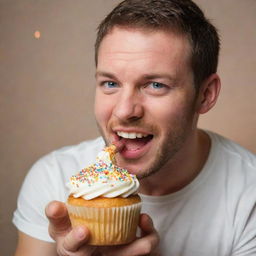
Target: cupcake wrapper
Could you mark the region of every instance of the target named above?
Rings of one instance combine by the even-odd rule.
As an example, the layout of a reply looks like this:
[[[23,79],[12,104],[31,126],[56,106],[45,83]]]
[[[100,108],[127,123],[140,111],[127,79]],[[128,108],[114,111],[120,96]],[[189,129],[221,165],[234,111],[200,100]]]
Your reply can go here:
[[[103,208],[93,208],[81,206],[75,206],[68,204],[67,205],[68,210],[71,222],[73,227],[80,225],[86,225],[90,232],[90,237],[89,244],[94,245],[112,245],[123,244],[128,243],[135,239],[139,218],[140,211],[141,207],[141,203],[137,203],[132,205],[119,207]]]

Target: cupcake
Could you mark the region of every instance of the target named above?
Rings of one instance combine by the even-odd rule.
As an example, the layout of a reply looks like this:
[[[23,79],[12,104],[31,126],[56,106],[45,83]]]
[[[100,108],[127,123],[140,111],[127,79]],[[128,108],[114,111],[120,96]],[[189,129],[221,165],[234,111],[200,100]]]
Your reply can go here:
[[[139,218],[141,206],[141,200],[137,193],[139,183],[135,175],[131,174],[125,169],[118,167],[115,160],[115,146],[112,145],[103,149],[98,155],[96,159],[96,163],[89,166],[83,169],[77,174],[71,177],[67,185],[70,191],[70,194],[67,201],[67,206],[72,226],[85,225],[90,231],[90,239],[88,244],[93,245],[117,245],[129,243],[135,239]]]

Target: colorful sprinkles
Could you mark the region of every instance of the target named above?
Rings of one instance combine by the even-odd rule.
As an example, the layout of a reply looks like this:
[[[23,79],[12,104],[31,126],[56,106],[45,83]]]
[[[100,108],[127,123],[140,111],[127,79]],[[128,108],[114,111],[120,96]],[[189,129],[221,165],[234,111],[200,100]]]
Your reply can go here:
[[[97,182],[103,183],[107,183],[110,181],[116,181],[125,182],[130,181],[132,180],[134,175],[130,174],[129,174],[127,170],[119,167],[112,164],[107,165],[105,162],[101,161],[98,162],[81,170],[77,175],[73,175],[70,179],[71,184],[75,185],[79,188],[79,184],[87,184],[90,186],[95,183]]]
[[[89,166],[81,170],[78,174],[74,175],[70,178],[70,183],[75,186],[78,187],[81,185],[88,184],[86,185],[91,186],[96,183],[107,183],[116,181],[123,182],[131,182],[134,178],[135,180],[135,175],[131,174],[125,169],[119,167],[112,163],[107,163],[103,161],[100,158],[96,163]],[[112,160],[114,160],[112,154],[111,159]],[[108,152],[109,148],[107,148],[106,152]]]

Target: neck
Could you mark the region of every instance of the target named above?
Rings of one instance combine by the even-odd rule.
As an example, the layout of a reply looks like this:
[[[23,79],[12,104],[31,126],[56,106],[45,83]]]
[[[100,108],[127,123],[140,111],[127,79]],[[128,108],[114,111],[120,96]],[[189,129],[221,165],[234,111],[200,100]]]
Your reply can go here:
[[[200,130],[196,130],[196,132],[192,136],[187,139],[182,148],[173,158],[168,161],[166,165],[157,172],[151,176],[143,179],[140,182],[140,193],[150,195],[156,195],[156,196],[168,194],[176,192],[184,187],[190,183],[199,174],[203,167],[208,157],[210,149],[210,139],[208,135],[204,132]]]

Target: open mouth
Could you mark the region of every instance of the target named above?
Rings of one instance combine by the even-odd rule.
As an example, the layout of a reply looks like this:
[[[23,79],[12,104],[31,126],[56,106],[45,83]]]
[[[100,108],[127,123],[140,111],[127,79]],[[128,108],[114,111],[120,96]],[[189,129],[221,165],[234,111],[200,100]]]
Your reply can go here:
[[[122,144],[122,149],[120,153],[124,156],[130,158],[138,157],[147,152],[148,148],[148,146],[153,138],[153,135],[151,134],[140,133],[134,132],[129,132],[117,131],[118,141],[118,142]]]

